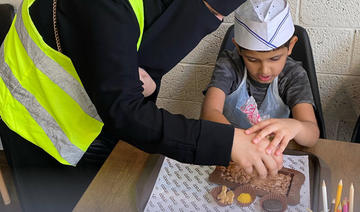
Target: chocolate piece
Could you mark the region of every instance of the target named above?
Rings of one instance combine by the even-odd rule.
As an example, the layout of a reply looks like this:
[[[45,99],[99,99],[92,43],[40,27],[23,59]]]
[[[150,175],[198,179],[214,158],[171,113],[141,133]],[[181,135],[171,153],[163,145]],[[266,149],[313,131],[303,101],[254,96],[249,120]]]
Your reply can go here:
[[[273,199],[269,199],[267,200],[266,200],[262,203],[262,207],[265,211],[272,212],[281,212],[283,207],[282,204],[280,200]]]
[[[299,204],[300,200],[300,191],[301,187],[305,180],[305,176],[300,172],[292,169],[287,169],[287,170],[293,177],[292,176],[292,181],[290,186],[289,191],[287,195],[287,203],[290,205],[295,205]]]
[[[268,176],[267,178],[263,179],[257,177],[252,179],[251,178],[250,185],[254,188],[260,190],[264,190],[265,192],[263,193],[277,193],[281,194],[286,195],[289,189],[291,178],[291,176],[289,175],[278,173],[280,174],[278,174],[274,176]]]
[[[273,193],[269,193],[271,194],[266,195],[260,200],[260,204],[263,209],[268,212],[281,212],[285,211],[287,207],[286,200],[286,196],[278,194]]]
[[[250,182],[251,178],[255,176],[256,175],[250,175],[246,173],[244,169],[239,166],[235,163],[234,162],[230,162],[229,166],[227,168],[223,169],[223,171],[221,175],[222,178],[231,182],[242,184],[245,184]]]
[[[220,185],[224,185],[231,189],[234,189],[242,184],[238,183],[237,183],[233,181],[230,181],[224,178],[224,175],[225,167],[219,166],[217,166],[213,172],[209,175],[209,181]]]
[[[219,165],[209,177],[209,181],[221,185],[225,185],[231,189],[234,189],[239,186],[244,185],[249,185],[255,190],[255,194],[261,197],[270,193],[276,193],[284,195],[287,197],[287,204],[292,205],[297,205],[300,201],[300,189],[305,180],[305,177],[302,173],[295,170],[286,168],[282,168],[276,176],[269,176],[265,179],[261,179],[255,174],[249,175],[239,166],[232,161],[228,167],[220,166]]]

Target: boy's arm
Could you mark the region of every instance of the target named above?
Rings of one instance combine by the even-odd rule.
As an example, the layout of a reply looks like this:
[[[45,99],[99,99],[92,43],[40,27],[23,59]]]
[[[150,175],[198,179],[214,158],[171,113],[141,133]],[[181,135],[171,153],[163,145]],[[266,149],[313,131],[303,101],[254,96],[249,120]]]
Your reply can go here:
[[[302,127],[298,134],[296,135],[294,139],[298,144],[309,147],[315,145],[319,138],[320,133],[315,115],[314,110],[312,105],[307,103],[299,103],[301,104],[296,104],[292,109],[293,118],[299,121],[302,125]]]
[[[225,124],[230,124],[230,123],[223,114],[223,109],[226,95],[225,94],[222,90],[216,87],[211,87],[207,90],[206,94],[202,107],[200,118],[206,120],[217,122]]]
[[[265,137],[270,135],[274,135],[272,141],[266,150],[270,155],[276,148],[276,155],[281,154],[285,149],[290,140],[293,139],[299,144],[305,146],[313,146],[317,141],[319,137],[319,131],[316,120],[312,105],[307,103],[302,103],[295,105],[292,109],[293,118],[277,119],[269,119],[261,122],[245,131],[246,134],[250,134],[256,132],[258,132],[257,136],[253,139],[253,143],[257,143]]]
[[[232,160],[236,162],[246,170],[246,172],[251,173],[254,167],[259,175],[259,176],[264,177],[266,176],[268,171],[272,175],[276,174],[278,170],[282,167],[282,155],[267,155],[265,152],[265,148],[271,143],[266,139],[258,144],[254,144],[250,141],[254,138],[255,134],[246,135],[243,129],[235,128],[233,145],[232,150]],[[203,119],[226,124],[231,124],[225,117],[222,113],[226,95],[221,89],[214,87],[210,87],[207,92],[203,104],[201,114],[201,119]]]

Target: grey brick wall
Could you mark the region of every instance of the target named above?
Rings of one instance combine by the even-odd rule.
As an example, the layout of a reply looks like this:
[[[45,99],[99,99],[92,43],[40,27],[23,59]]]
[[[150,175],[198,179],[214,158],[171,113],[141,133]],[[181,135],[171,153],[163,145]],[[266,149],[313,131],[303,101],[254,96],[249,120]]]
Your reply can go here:
[[[330,139],[349,140],[358,115],[360,114],[360,13],[360,1],[356,0],[343,1],[323,0],[289,0],[291,7],[294,23],[302,26],[306,28],[309,34],[313,50],[323,108],[328,136]],[[227,29],[233,22],[233,13],[224,19],[224,23],[220,26],[218,30],[204,38],[195,49],[176,66],[171,72],[164,76],[157,106],[165,108],[174,113],[181,113],[190,118],[198,118],[202,98],[195,98],[191,95],[184,95],[189,89],[192,90],[195,86],[198,92],[195,96],[201,96],[200,91],[205,88],[210,78],[214,65],[221,41]],[[173,87],[179,84],[186,91],[177,91]],[[181,71],[181,77],[173,77],[179,75]]]

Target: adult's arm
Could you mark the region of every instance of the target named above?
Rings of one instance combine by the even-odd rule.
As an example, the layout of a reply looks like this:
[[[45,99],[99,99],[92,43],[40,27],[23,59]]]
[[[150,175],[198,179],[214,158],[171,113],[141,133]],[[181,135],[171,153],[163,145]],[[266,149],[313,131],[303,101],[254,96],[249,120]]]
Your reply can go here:
[[[138,73],[138,55],[136,49],[136,44],[139,33],[137,21],[128,0],[111,1],[105,0],[91,1],[71,0],[61,0],[59,6],[59,26],[64,53],[71,58],[88,93],[105,124],[103,132],[113,139],[122,139],[145,151],[152,153],[160,153],[183,162],[201,164],[214,164],[225,165],[229,162],[231,153],[234,130],[232,126],[205,121],[187,119],[181,115],[173,115],[163,109],[158,109],[154,103],[145,99],[142,94],[142,86]]]
[[[233,160],[251,168],[253,164],[258,170],[261,165],[265,175],[266,170],[263,166],[264,161],[269,170],[275,170],[274,161],[260,152],[252,155],[247,152],[248,147],[241,142],[246,135],[235,130],[231,126],[205,121],[189,120],[180,115],[172,115],[165,111],[157,109],[153,102],[145,100],[141,93],[142,89],[138,74],[138,67],[135,46],[137,40],[138,30],[135,17],[132,12],[131,8],[127,1],[116,2],[104,0],[86,2],[79,0],[61,0],[59,5],[58,18],[60,33],[64,51],[72,60],[78,72],[83,83],[105,123],[104,132],[116,139],[122,139],[148,152],[158,152],[184,162],[200,164],[210,164],[227,165],[230,159],[230,152]],[[54,48],[51,17],[51,4],[45,0],[38,0],[32,8],[31,15],[36,26],[46,42]]]

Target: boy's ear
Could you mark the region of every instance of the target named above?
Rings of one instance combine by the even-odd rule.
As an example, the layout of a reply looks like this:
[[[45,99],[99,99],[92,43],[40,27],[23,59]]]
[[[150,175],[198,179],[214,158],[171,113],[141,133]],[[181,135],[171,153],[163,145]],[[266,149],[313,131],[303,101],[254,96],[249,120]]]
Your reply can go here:
[[[241,52],[239,46],[236,42],[234,38],[232,38],[232,41],[235,46],[236,47],[239,54],[241,54]]]
[[[235,46],[237,46],[237,44],[233,36],[232,41]]]
[[[298,37],[294,35],[291,39],[289,44],[288,51],[288,55],[291,55],[293,49],[295,45],[298,40]]]

